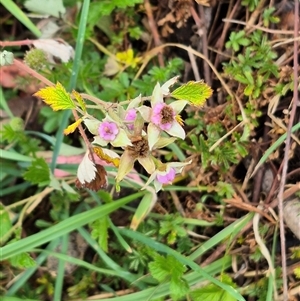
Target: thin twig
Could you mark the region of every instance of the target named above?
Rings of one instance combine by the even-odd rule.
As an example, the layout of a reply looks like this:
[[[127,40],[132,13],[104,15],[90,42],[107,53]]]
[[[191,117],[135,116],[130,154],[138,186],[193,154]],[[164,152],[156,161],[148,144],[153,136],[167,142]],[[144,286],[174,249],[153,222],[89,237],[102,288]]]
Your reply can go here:
[[[285,238],[285,233],[283,215],[283,195],[285,186],[288,167],[289,154],[290,148],[291,134],[291,130],[295,116],[298,100],[298,58],[297,54],[298,50],[298,42],[296,39],[294,42],[294,80],[293,103],[291,111],[289,123],[288,125],[286,142],[284,155],[282,175],[280,184],[278,196],[279,204],[278,203],[280,226],[281,247],[282,265],[283,293],[283,300],[288,301],[288,293],[287,272],[286,261]],[[294,18],[294,38],[298,35],[299,22],[299,18]],[[299,1],[295,0],[295,8],[294,13],[297,17],[299,13]]]
[[[262,31],[275,34],[279,34],[284,35],[282,34],[291,35],[295,32],[293,31],[281,30],[277,30],[271,29],[261,26],[256,25],[252,25],[251,28],[262,30]],[[227,22],[232,23],[244,25],[246,26],[247,24],[247,22],[236,20],[225,18],[221,20],[224,22]]]
[[[261,0],[256,9],[255,9],[247,23],[246,28],[246,30],[252,27],[261,13],[261,11],[262,11],[266,0]]]
[[[208,58],[209,58],[208,49],[208,45],[207,30],[205,17],[204,8],[202,5],[198,5],[199,7],[200,17],[202,22],[201,26],[202,32],[202,51],[204,55]],[[206,82],[210,87],[211,85],[211,74],[209,66],[206,61],[203,61],[204,73],[204,78]],[[209,100],[210,105],[213,105],[213,100],[211,97]]]
[[[161,45],[161,43],[156,25],[155,21],[154,20],[151,6],[149,2],[149,0],[144,0],[144,7],[148,18],[149,26],[151,30],[152,33],[155,46],[157,46]],[[159,64],[162,68],[164,65],[164,63],[162,53],[158,53],[158,58]]]

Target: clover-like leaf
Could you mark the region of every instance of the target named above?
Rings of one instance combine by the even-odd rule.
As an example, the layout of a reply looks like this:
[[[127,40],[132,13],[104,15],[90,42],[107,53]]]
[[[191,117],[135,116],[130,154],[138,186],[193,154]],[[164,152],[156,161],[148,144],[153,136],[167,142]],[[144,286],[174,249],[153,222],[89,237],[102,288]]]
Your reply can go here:
[[[211,96],[213,91],[210,86],[209,86],[205,83],[202,81],[194,82],[196,81],[191,81],[187,83],[174,90],[171,94],[172,97],[179,100],[185,100],[189,102],[193,105],[200,107],[203,106],[207,99]]]
[[[62,85],[58,82],[55,86],[48,87],[41,89],[33,95],[42,98],[44,102],[50,106],[54,111],[70,109],[73,109],[77,107],[75,105],[69,94]]]

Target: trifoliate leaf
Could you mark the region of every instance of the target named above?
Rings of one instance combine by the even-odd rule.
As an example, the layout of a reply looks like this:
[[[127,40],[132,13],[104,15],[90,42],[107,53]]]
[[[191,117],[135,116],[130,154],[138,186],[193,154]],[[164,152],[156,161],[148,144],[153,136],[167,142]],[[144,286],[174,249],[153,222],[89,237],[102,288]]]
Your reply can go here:
[[[38,158],[33,161],[32,162],[27,171],[23,174],[24,179],[34,184],[41,184],[45,182],[49,182],[50,180],[50,170],[47,164],[43,158]]]
[[[66,135],[70,135],[69,134],[74,132],[76,130],[83,120],[81,117],[80,119],[79,119],[75,122],[70,125],[64,130],[64,134]]]
[[[9,217],[9,215],[4,206],[0,205],[0,239],[2,239],[8,232],[11,229],[12,225],[11,221]]]
[[[163,256],[158,255],[155,257],[155,261],[150,263],[149,266],[150,271],[153,277],[159,281],[160,282],[164,281],[168,277],[169,277],[173,279],[178,279],[184,275],[182,274],[186,271],[186,267],[179,262],[176,258],[170,255],[169,254],[166,258]]]
[[[74,103],[69,94],[62,85],[58,82],[55,86],[48,87],[41,89],[33,95],[42,98],[44,102],[50,106],[54,111],[61,110],[71,109],[75,109],[76,107]]]
[[[85,111],[86,113],[86,105],[83,99],[80,94],[81,93],[76,92],[78,91],[73,90],[72,93],[73,97],[76,99],[80,106],[84,113]]]
[[[212,94],[213,90],[207,84],[202,81],[194,82],[196,81],[191,81],[187,83],[174,90],[171,94],[172,97],[179,100],[185,100],[189,102],[193,105],[200,107],[203,106],[206,101]]]
[[[166,264],[166,260],[165,257],[158,255],[155,257],[155,261],[149,263],[149,269],[153,277],[154,278],[160,282],[162,282],[168,277],[170,277],[170,272],[169,268]]]

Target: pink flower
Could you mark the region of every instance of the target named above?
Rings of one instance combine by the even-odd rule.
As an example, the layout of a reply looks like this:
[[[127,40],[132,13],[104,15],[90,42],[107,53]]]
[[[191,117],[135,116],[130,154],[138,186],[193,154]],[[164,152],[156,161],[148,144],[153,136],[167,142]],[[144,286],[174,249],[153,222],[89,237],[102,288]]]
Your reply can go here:
[[[144,189],[148,186],[153,182],[155,189],[156,192],[160,191],[165,184],[172,184],[175,178],[176,174],[178,174],[182,172],[183,168],[187,165],[191,163],[191,161],[187,162],[171,162],[163,164],[163,163],[156,161],[157,167],[157,168],[151,175],[146,183],[142,189]]]
[[[98,131],[99,135],[102,139],[103,139],[107,141],[111,141],[115,140],[119,132],[119,130],[117,124],[113,122],[105,121],[99,125]]]
[[[174,121],[176,121],[175,118],[176,114],[172,107],[169,106],[164,103],[158,103],[156,104],[155,104],[152,111],[151,122],[157,126],[162,130],[165,131],[170,130]]]
[[[134,129],[134,122],[136,118],[137,114],[137,113],[136,109],[130,108],[132,109],[129,109],[126,113],[125,117],[125,121],[130,122],[127,124],[127,128],[131,131],[135,130]]]
[[[157,181],[161,183],[162,184],[171,184],[175,178],[176,174],[176,170],[174,168],[170,168],[168,172],[164,174],[160,174],[158,173],[156,177]]]
[[[131,108],[133,109],[129,109],[126,113],[125,120],[128,121],[134,121],[136,117],[137,114],[135,109]]]

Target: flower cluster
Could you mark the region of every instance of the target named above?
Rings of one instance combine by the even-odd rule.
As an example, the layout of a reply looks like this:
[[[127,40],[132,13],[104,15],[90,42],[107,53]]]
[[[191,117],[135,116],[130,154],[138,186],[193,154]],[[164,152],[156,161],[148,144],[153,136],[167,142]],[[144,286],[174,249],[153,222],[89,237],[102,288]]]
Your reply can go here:
[[[85,117],[83,120],[89,131],[94,135],[93,146],[98,148],[102,148],[102,154],[107,153],[109,146],[120,148],[122,152],[117,164],[118,170],[116,177],[116,186],[119,187],[119,184],[124,178],[133,168],[135,162],[140,163],[149,175],[149,179],[143,188],[153,183],[156,191],[161,190],[163,185],[172,183],[175,178],[176,174],[181,173],[183,168],[191,162],[172,162],[164,163],[154,156],[155,150],[163,148],[172,143],[178,138],[185,139],[185,132],[182,126],[183,122],[179,114],[183,110],[187,103],[185,100],[178,100],[168,104],[163,99],[170,94],[169,88],[177,81],[178,77],[174,77],[163,85],[157,83],[150,98],[150,106],[144,105],[141,95],[130,101],[129,105],[125,108],[121,105],[111,107],[107,109],[107,113],[104,119],[100,121],[90,117]],[[118,153],[110,151],[111,156],[115,158],[118,157]],[[80,176],[82,185],[87,182]],[[100,158],[108,162],[104,157],[100,155]],[[110,161],[111,164],[117,161]]]

